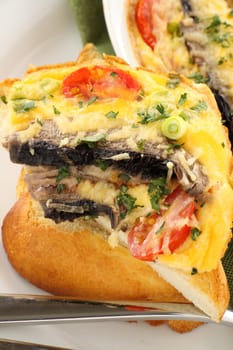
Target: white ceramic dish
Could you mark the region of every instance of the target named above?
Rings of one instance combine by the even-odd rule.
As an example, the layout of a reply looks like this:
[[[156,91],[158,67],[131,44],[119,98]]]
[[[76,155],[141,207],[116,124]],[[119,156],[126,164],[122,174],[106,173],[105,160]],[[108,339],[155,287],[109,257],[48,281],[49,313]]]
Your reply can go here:
[[[127,0],[116,0],[118,1],[110,0],[102,0],[103,4],[105,19],[107,26],[108,31],[112,44],[116,54],[123,59],[132,66],[137,66],[138,63],[132,49],[128,32],[126,21],[125,8],[126,8],[125,4]]]
[[[24,0],[9,0],[0,2],[0,43],[1,47],[0,58],[0,79],[7,77],[20,77],[30,62],[34,65],[60,62],[75,59],[82,46],[73,16],[67,0],[42,0],[38,1]],[[207,325],[195,330],[189,334],[180,335],[173,332],[166,326],[152,327],[145,323],[104,322],[100,323],[86,323],[44,326],[0,326],[0,338],[12,338],[20,340],[59,346],[80,350],[107,350],[132,349],[136,350],[157,349],[170,350],[171,348],[195,350],[217,350],[221,349],[228,350],[232,349],[233,335],[232,328],[214,325]],[[0,222],[15,200],[15,188],[19,171],[19,166],[10,163],[7,152],[0,148]],[[16,274],[9,264],[0,241],[0,293],[40,293],[44,292],[32,286]],[[109,11],[109,18],[114,18],[114,10],[117,10],[118,16],[112,24],[119,28],[124,21],[123,12],[123,1],[108,0],[108,5],[104,8]]]

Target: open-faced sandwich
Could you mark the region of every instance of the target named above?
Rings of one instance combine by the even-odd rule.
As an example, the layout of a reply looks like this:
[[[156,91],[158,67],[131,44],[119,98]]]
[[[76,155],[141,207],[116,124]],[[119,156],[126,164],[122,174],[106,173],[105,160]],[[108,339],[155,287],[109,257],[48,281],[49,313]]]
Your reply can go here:
[[[76,296],[83,299],[177,301],[193,303],[216,321],[220,320],[229,303],[229,293],[226,278],[221,262],[231,236],[233,205],[233,193],[231,185],[232,157],[227,130],[221,123],[221,117],[213,95],[205,84],[197,84],[181,76],[151,72],[142,68],[134,69],[115,57],[97,54],[92,45],[86,45],[77,62],[42,67],[30,67],[25,76],[19,80],[4,80],[0,86],[0,118],[1,142],[8,150],[12,161],[24,165],[18,187],[18,200],[4,220],[2,230],[4,247],[13,266],[21,275],[37,286],[55,294]]]
[[[127,17],[129,32],[133,49],[139,63],[144,66],[153,69],[155,68],[166,72],[175,71],[193,79],[196,82],[206,82],[210,87],[214,93],[224,120],[230,131],[230,138],[233,143],[233,128],[231,112],[233,107],[233,6],[231,1],[221,0],[209,1],[205,0],[127,0]]]

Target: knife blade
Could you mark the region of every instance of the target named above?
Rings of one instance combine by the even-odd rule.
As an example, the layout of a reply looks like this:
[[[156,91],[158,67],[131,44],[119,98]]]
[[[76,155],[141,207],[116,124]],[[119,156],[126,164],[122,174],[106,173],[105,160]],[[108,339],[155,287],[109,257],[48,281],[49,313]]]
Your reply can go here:
[[[169,320],[173,319],[180,320],[188,320],[206,322],[213,322],[210,318],[192,304],[170,303],[156,303],[141,301],[86,301],[71,297],[60,297],[47,295],[13,294],[0,294],[0,324],[52,324],[74,322],[121,320],[127,321],[132,320]],[[233,311],[227,310],[221,322],[223,324],[229,325],[233,326]]]

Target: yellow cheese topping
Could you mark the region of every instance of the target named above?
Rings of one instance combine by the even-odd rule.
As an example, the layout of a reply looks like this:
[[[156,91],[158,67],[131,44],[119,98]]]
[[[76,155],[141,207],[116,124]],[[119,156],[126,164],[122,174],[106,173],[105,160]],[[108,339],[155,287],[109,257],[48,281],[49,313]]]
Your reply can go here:
[[[200,271],[207,271],[216,267],[219,260],[223,255],[230,236],[233,208],[233,192],[230,183],[232,156],[226,131],[221,122],[214,98],[207,87],[201,84],[197,85],[175,75],[166,76],[140,69],[135,70],[123,64],[114,62],[114,66],[130,74],[141,85],[141,97],[131,102],[121,97],[115,98],[97,99],[93,101],[80,101],[79,97],[65,98],[62,92],[63,79],[80,67],[75,65],[66,67],[44,69],[30,73],[23,79],[14,83],[7,96],[7,112],[2,120],[2,132],[5,138],[15,133],[22,143],[38,136],[46,121],[52,120],[60,132],[65,135],[63,143],[70,146],[68,137],[71,133],[77,140],[88,133],[102,133],[106,135],[106,140],[111,142],[124,140],[130,148],[139,151],[145,140],[155,144],[163,144],[164,140],[171,142],[161,134],[161,124],[164,118],[175,116],[182,118],[187,124],[187,131],[177,142],[192,156],[200,162],[209,180],[207,189],[211,198],[197,213],[201,234],[195,242],[191,238],[173,254],[165,254],[157,257],[164,263],[170,266],[189,271],[194,267]],[[79,183],[79,190],[82,196],[102,203],[111,204],[117,194],[114,186],[107,184],[103,181],[96,184],[94,188],[91,182],[87,181]],[[146,215],[151,209],[150,200],[148,194],[148,186],[142,184],[129,188],[129,194],[136,198],[138,207],[134,209],[124,220],[132,225],[138,216]],[[0,112],[6,109],[5,103],[0,101]],[[100,61],[99,64],[112,66],[109,62]]]
[[[132,38],[132,47],[136,54],[141,65],[148,68],[155,69],[166,72],[174,71],[196,79],[210,79],[210,85],[221,92],[231,106],[233,105],[233,81],[231,78],[233,74],[233,52],[232,48],[233,40],[233,15],[232,10],[227,1],[217,0],[212,1],[204,0],[190,0],[191,14],[185,13],[180,0],[169,0],[160,2],[154,1],[152,10],[153,32],[156,42],[155,46],[153,50],[146,44],[138,30],[136,23],[134,22]],[[132,33],[130,21],[129,29]]]

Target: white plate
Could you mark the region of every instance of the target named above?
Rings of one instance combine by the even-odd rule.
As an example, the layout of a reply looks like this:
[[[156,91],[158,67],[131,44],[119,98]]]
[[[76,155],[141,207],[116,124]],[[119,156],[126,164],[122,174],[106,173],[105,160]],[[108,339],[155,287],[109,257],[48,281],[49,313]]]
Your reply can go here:
[[[23,72],[30,63],[34,65],[59,62],[75,59],[81,48],[81,41],[67,0],[42,0],[38,1],[24,0],[9,0],[0,2],[0,45],[1,49],[0,56],[0,78],[22,76]],[[121,322],[86,323],[46,326],[0,326],[0,338],[9,338],[66,347],[79,350],[107,350],[132,349],[136,350],[155,349],[169,350],[174,347],[180,350],[186,350],[187,346],[191,350],[215,350],[219,349],[232,350],[233,332],[231,328],[214,325],[205,326],[195,330],[189,334],[180,335],[173,332],[165,326],[153,327],[141,322],[137,324]],[[0,223],[4,216],[15,200],[15,188],[19,171],[19,166],[10,163],[7,152],[0,148]],[[32,286],[17,275],[8,262],[1,244],[0,249],[0,293],[42,293],[44,292]],[[110,1],[105,5],[107,18],[114,18],[114,22],[108,22],[119,29],[124,21],[123,1]],[[114,10],[119,15],[114,17]],[[121,44],[120,37],[118,37],[119,45]]]
[[[126,22],[125,11],[125,7],[126,0],[116,0],[118,1],[110,0],[102,0],[103,4],[105,19],[107,26],[108,32],[115,52],[119,57],[123,58],[126,62],[132,66],[138,66],[138,63],[132,49],[129,36]]]

